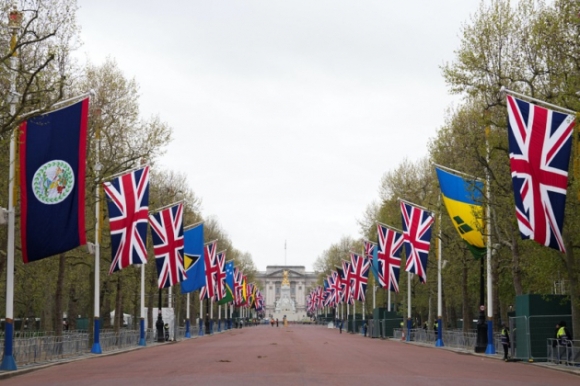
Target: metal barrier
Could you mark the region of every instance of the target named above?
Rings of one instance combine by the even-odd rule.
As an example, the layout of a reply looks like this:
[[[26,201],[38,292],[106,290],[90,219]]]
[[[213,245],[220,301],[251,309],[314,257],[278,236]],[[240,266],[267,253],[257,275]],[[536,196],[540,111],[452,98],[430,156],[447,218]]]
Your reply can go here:
[[[78,357],[89,354],[91,348],[89,342],[93,335],[85,330],[74,330],[72,331],[63,331],[61,336],[57,336],[52,332],[39,332],[23,334],[13,339],[13,354],[17,365],[25,365],[48,362]],[[123,330],[116,333],[112,330],[102,330],[99,335],[102,352],[118,350],[133,347],[137,347],[140,339],[140,330]],[[156,329],[149,329],[145,331],[146,344],[153,344],[157,342]],[[179,341],[185,339],[185,327],[177,327],[175,339]],[[198,337],[198,326],[191,325],[190,332],[193,337]],[[4,351],[4,338],[3,335],[0,339],[0,350]]]
[[[547,343],[547,361],[552,363],[556,365],[575,366],[580,366],[580,340],[571,340],[565,345],[561,344],[558,339],[550,338]]]

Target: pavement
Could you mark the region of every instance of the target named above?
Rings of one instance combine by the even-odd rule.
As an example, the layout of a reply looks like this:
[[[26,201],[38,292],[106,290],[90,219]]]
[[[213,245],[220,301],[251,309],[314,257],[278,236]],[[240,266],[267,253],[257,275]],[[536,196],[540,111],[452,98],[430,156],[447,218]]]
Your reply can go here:
[[[362,384],[391,385],[509,385],[580,385],[580,371],[562,366],[522,362],[503,362],[500,357],[483,355],[464,350],[391,340],[371,339],[319,326],[297,325],[274,327],[263,325],[257,327],[229,330],[220,334],[175,342],[131,349],[127,351],[83,357],[75,360],[28,367],[0,374],[0,382],[12,385],[148,385],[276,385],[341,385],[358,386]]]

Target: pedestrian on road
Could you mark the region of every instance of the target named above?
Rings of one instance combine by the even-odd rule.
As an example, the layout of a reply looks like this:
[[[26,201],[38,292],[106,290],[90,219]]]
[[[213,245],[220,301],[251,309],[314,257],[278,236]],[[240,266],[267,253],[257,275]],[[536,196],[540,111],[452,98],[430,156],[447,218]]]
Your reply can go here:
[[[510,347],[510,343],[509,330],[506,326],[505,323],[502,323],[501,338],[501,343],[503,347],[504,351],[504,355],[503,360],[507,362],[508,360],[508,348]]]
[[[276,327],[279,327],[279,322],[277,317],[276,320]]]
[[[343,319],[341,319],[339,324],[339,328],[340,334],[342,334],[343,324]]]

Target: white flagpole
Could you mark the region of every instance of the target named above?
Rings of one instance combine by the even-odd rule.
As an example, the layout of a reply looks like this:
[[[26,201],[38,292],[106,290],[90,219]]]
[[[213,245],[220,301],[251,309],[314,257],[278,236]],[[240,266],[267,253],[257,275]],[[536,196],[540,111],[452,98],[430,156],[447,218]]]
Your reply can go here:
[[[140,322],[140,335],[139,346],[146,346],[145,330],[144,326],[145,316],[145,265],[141,264],[141,272],[140,295],[140,304],[141,312],[140,317],[141,315]]]
[[[95,240],[94,251],[95,253],[94,276],[94,340],[91,353],[96,354],[101,354],[102,352],[100,341],[100,241],[101,231],[100,194],[100,181],[99,179],[102,166],[99,159],[100,153],[100,127],[97,127],[95,134],[96,146],[95,155],[96,159],[94,168],[95,172],[95,200],[96,198],[95,209],[96,222],[95,225]]]
[[[352,313],[353,319],[352,317],[353,323],[353,334],[357,333],[356,332],[356,300],[353,300],[353,315]]]
[[[200,308],[199,313],[200,311],[199,318],[199,326],[198,335],[201,336],[203,335],[203,301],[204,300],[200,299]]]
[[[210,299],[210,333],[211,335],[213,332],[213,299]]]
[[[391,312],[391,292],[389,287],[387,290],[388,296],[388,298],[387,303],[388,301],[387,307],[387,311],[390,312]]]
[[[408,302],[407,323],[407,333],[406,340],[410,342],[410,331],[412,328],[412,322],[411,301],[411,285],[412,275],[409,271],[408,274]]]
[[[14,313],[13,308],[14,296],[15,232],[15,200],[16,136],[17,128],[13,128],[10,139],[9,162],[9,188],[7,213],[8,217],[7,247],[6,292],[5,338],[3,359],[0,365],[0,370],[14,371],[18,369],[13,355],[13,343]],[[9,27],[12,31],[10,46],[11,55],[9,63],[10,70],[10,93],[9,100],[11,117],[15,116],[18,97],[16,90],[16,72],[18,61],[18,57],[16,53],[16,34],[20,26],[22,18],[22,13],[14,9],[10,11],[9,22]]]
[[[185,337],[187,338],[191,338],[190,327],[190,293],[187,293],[186,298],[186,328]]]
[[[490,177],[488,169],[486,167],[486,193],[487,205],[486,212],[487,222],[486,226],[487,236],[487,304],[488,330],[488,343],[486,349],[486,354],[491,355],[495,355],[496,351],[493,336],[493,296],[491,259],[492,255],[491,246],[491,207],[490,202],[491,198],[490,181]],[[486,159],[488,166],[490,161],[489,136],[490,129],[489,126],[486,130]]]
[[[442,332],[443,327],[442,326],[442,225],[441,221],[442,219],[441,215],[441,211],[439,211],[439,235],[437,240],[438,246],[438,291],[437,326],[437,332],[436,347],[444,347]],[[438,200],[441,200],[440,196]]]
[[[222,305],[218,304],[218,332],[222,331],[221,330],[221,306]]]

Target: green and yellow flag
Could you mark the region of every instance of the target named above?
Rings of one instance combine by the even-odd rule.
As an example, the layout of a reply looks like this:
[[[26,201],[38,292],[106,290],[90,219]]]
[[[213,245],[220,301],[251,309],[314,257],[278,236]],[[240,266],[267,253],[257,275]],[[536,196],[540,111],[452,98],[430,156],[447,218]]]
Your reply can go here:
[[[233,301],[234,299],[234,261],[232,260],[225,263],[225,272],[226,276],[225,283],[225,297],[221,299],[221,300],[217,302],[218,305],[227,304]]]
[[[436,170],[439,181],[444,203],[451,218],[454,226],[476,259],[483,257],[486,252],[486,248],[483,236],[481,232],[484,226],[483,215],[483,208],[481,204],[483,196],[483,182],[476,180],[467,180],[457,175],[448,172],[436,167]]]

